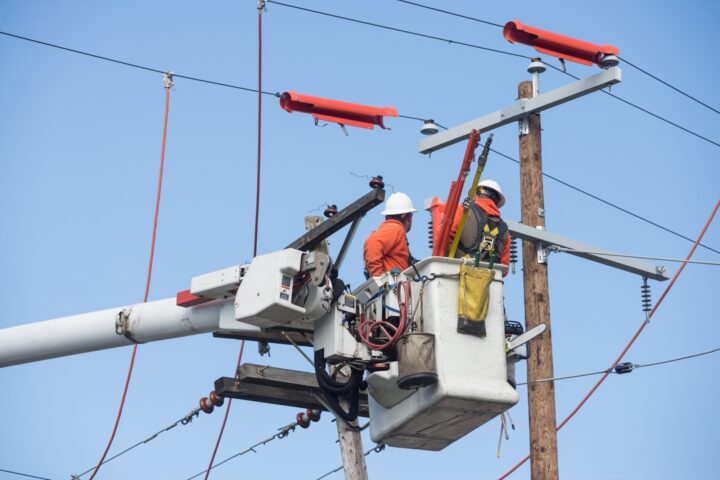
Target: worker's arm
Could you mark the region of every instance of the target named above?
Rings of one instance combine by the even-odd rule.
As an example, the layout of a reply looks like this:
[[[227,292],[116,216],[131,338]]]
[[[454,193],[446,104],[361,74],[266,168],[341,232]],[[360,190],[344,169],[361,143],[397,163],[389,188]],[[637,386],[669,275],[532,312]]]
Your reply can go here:
[[[366,240],[364,247],[364,258],[365,266],[370,276],[380,276],[383,272],[383,259],[385,256],[386,249],[383,240],[377,232],[373,232],[370,237]]]

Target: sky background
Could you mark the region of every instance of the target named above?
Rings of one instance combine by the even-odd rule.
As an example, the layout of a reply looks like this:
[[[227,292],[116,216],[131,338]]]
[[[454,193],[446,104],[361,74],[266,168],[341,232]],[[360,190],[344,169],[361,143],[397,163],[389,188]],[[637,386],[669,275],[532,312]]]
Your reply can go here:
[[[1,328],[140,302],[144,291],[161,140],[164,93],[161,75],[0,36],[0,269]],[[402,115],[434,119],[448,128],[507,106],[516,99],[518,82],[528,79],[527,60],[368,27],[270,4],[264,18],[263,90],[276,93],[288,90],[371,105],[396,107]],[[189,287],[193,276],[246,262],[252,257],[258,97],[254,93],[178,79],[171,98],[164,183],[150,300],[163,299]],[[544,172],[689,237],[696,238],[718,199],[719,148],[599,92],[542,113]],[[717,446],[720,363],[716,354],[610,377],[575,418],[558,434],[560,474],[567,479],[720,478]],[[407,192],[418,207],[430,196],[445,197],[462,159],[464,142],[427,156],[417,153],[420,122],[401,118],[385,120],[390,130],[351,129],[346,137],[336,124],[316,128],[310,116],[281,110],[275,97],[264,95],[259,254],[279,250],[303,232],[303,217],[332,202],[342,207],[369,191],[366,176],[382,174],[393,189]],[[180,74],[257,89],[257,12],[255,1],[64,2],[4,0],[0,4],[0,30]],[[0,369],[0,468],[55,479],[69,478],[95,465],[104,450],[116,415],[131,351],[126,347]],[[618,46],[622,56],[716,108],[720,107],[717,31],[720,8],[714,1],[583,3],[575,1],[442,2],[425,3],[502,24],[511,19],[589,41]],[[561,253],[550,255],[549,276],[555,375],[561,376],[607,369],[642,322],[640,277]],[[216,378],[232,375],[240,343],[205,335],[141,345],[112,455],[183,417],[212,389]],[[526,387],[519,386],[520,403],[510,411],[517,427],[496,458],[500,419],[495,419],[438,453],[390,448],[366,458],[370,478],[497,478],[528,453]],[[689,265],[625,360],[645,364],[720,347],[717,307],[719,267]],[[547,230],[621,253],[684,259],[692,243],[545,178]],[[187,478],[207,468],[225,407],[166,433],[101,468],[99,479]],[[325,414],[322,421],[215,469],[210,478],[316,478],[341,464],[335,426]],[[292,0],[293,4],[534,57],[532,48],[505,42],[498,28],[392,1],[332,2]],[[623,65],[623,80],[611,92],[720,143],[720,116],[633,69]],[[293,420],[300,409],[235,401],[216,460],[220,461],[267,437]],[[504,217],[520,221],[518,164],[492,153],[484,177],[499,180],[507,198]],[[378,209],[367,214],[340,275],[353,286],[362,282],[361,242],[382,220]],[[598,378],[589,377],[555,383],[558,421],[569,413]],[[244,361],[307,370],[306,362],[291,347],[273,346],[270,358],[259,358],[254,342],[246,344]],[[509,317],[524,321],[521,264],[516,275],[507,277],[505,293]],[[517,126],[511,124],[495,131],[494,149],[518,158]],[[409,237],[414,256],[427,257],[426,213],[420,212]],[[542,92],[573,81],[553,69],[541,76]],[[720,250],[720,226],[710,227],[702,243]],[[568,71],[583,78],[597,69],[569,63]],[[695,259],[719,262],[720,254],[700,248]],[[654,301],[667,285],[651,282]],[[529,478],[528,463],[510,478]],[[343,236],[332,238],[331,251],[337,253]],[[673,275],[678,264],[661,261]],[[364,433],[365,449],[374,446]]]

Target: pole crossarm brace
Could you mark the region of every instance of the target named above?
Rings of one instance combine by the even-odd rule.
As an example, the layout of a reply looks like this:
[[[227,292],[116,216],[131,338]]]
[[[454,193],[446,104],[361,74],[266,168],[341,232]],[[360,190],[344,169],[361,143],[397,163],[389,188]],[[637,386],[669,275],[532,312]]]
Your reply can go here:
[[[490,131],[507,124],[521,120],[532,114],[543,111],[620,82],[621,78],[621,70],[617,67],[613,67],[599,73],[532,98],[520,99],[508,107],[470,121],[442,132],[432,135],[420,141],[419,148],[420,153],[427,154],[462,141],[468,138],[472,130],[477,130],[481,134]]]
[[[612,257],[613,253],[600,248],[542,230],[531,227],[517,222],[507,221],[508,229],[511,235],[525,240],[537,242],[543,247],[557,246],[562,248],[564,252],[583,258],[658,281],[665,281],[669,279],[664,266],[652,265],[632,258]]]

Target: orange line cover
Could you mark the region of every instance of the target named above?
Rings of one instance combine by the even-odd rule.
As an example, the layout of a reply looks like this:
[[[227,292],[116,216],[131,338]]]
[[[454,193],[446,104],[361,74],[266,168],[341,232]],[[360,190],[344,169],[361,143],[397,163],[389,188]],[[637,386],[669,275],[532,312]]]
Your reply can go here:
[[[586,65],[597,63],[606,55],[618,55],[619,51],[617,47],[609,45],[598,45],[569,37],[522,24],[518,21],[510,21],[504,26],[503,33],[504,38],[510,42],[525,44],[533,47],[539,52],[547,54]]]
[[[309,113],[317,120],[339,123],[344,125],[372,129],[377,125],[384,129],[383,116],[398,117],[398,111],[393,107],[375,107],[306,95],[291,91],[282,94],[279,105],[288,112],[298,111],[297,112]]]

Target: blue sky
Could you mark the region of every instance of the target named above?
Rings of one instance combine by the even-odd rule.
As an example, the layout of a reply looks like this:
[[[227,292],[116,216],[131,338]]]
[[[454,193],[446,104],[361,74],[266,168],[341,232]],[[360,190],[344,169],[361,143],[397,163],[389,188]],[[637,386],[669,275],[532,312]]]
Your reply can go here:
[[[1,328],[139,302],[143,296],[159,158],[164,95],[161,75],[0,36],[0,268]],[[430,118],[450,127],[509,105],[516,99],[517,83],[528,78],[526,60],[372,28],[270,4],[264,18],[263,90],[297,92],[398,109],[401,115]],[[166,298],[188,287],[192,276],[248,261],[252,257],[257,121],[256,94],[179,79],[172,92],[164,187],[150,300]],[[718,147],[653,118],[600,92],[542,114],[544,172],[694,239],[718,200]],[[610,377],[575,419],[558,434],[560,473],[567,478],[718,478],[720,460],[715,452],[720,365],[713,355]],[[350,129],[348,137],[335,125],[316,128],[309,116],[281,110],[275,97],[264,96],[259,253],[277,250],[303,232],[303,217],[324,203],[346,205],[369,190],[364,175],[382,174],[395,189],[407,192],[418,205],[433,195],[445,197],[465,149],[461,143],[427,157],[417,153],[419,121],[388,118],[389,131]],[[255,2],[67,2],[6,0],[0,4],[0,30],[163,70],[253,88],[257,87],[257,14]],[[0,369],[0,468],[56,479],[82,472],[98,461],[113,425],[131,349],[122,348]],[[716,25],[719,6],[709,1],[670,2],[640,1],[600,7],[576,2],[430,2],[426,3],[499,23],[514,20],[620,49],[620,55],[718,109]],[[555,374],[566,375],[607,369],[642,321],[639,277],[563,254],[552,254],[549,263]],[[220,377],[232,375],[240,344],[203,335],[142,345],[112,455],[183,417]],[[370,478],[453,476],[459,478],[497,478],[528,452],[526,389],[519,387],[521,401],[511,412],[517,428],[496,458],[499,420],[491,422],[439,453],[393,449],[367,457]],[[642,364],[718,348],[720,329],[714,302],[720,277],[718,267],[689,265],[626,360]],[[547,230],[621,253],[683,258],[691,243],[545,178]],[[103,467],[100,478],[187,478],[207,466],[224,412],[223,408],[167,433]],[[321,422],[217,468],[211,478],[249,476],[315,478],[341,464],[334,425],[326,415]],[[299,0],[293,4],[525,55],[535,55],[529,47],[507,44],[498,28],[393,2],[327,2]],[[624,81],[611,92],[720,143],[720,116],[622,64]],[[298,409],[235,401],[217,459],[235,454],[293,421]],[[499,180],[508,199],[503,216],[520,220],[518,166],[497,155],[490,155],[485,177]],[[368,214],[344,266],[343,278],[356,286],[361,280],[361,241],[380,221],[379,209]],[[569,413],[597,378],[556,382],[558,419]],[[244,361],[306,370],[304,360],[291,348],[274,345],[271,357],[261,359],[248,343]],[[523,321],[521,274],[507,277],[505,296],[510,318]],[[518,158],[517,128],[512,125],[496,130],[493,148]],[[419,215],[409,238],[415,257],[428,256],[424,213]],[[544,91],[569,83],[570,78],[550,70],[540,78]],[[720,250],[720,229],[713,223],[702,243]],[[584,78],[597,70],[570,63],[569,72]],[[720,254],[699,248],[696,259],[720,262]],[[665,284],[651,283],[656,301]],[[510,478],[529,478],[527,465]],[[340,236],[330,243],[335,253],[343,241]],[[678,264],[665,263],[673,274]]]

